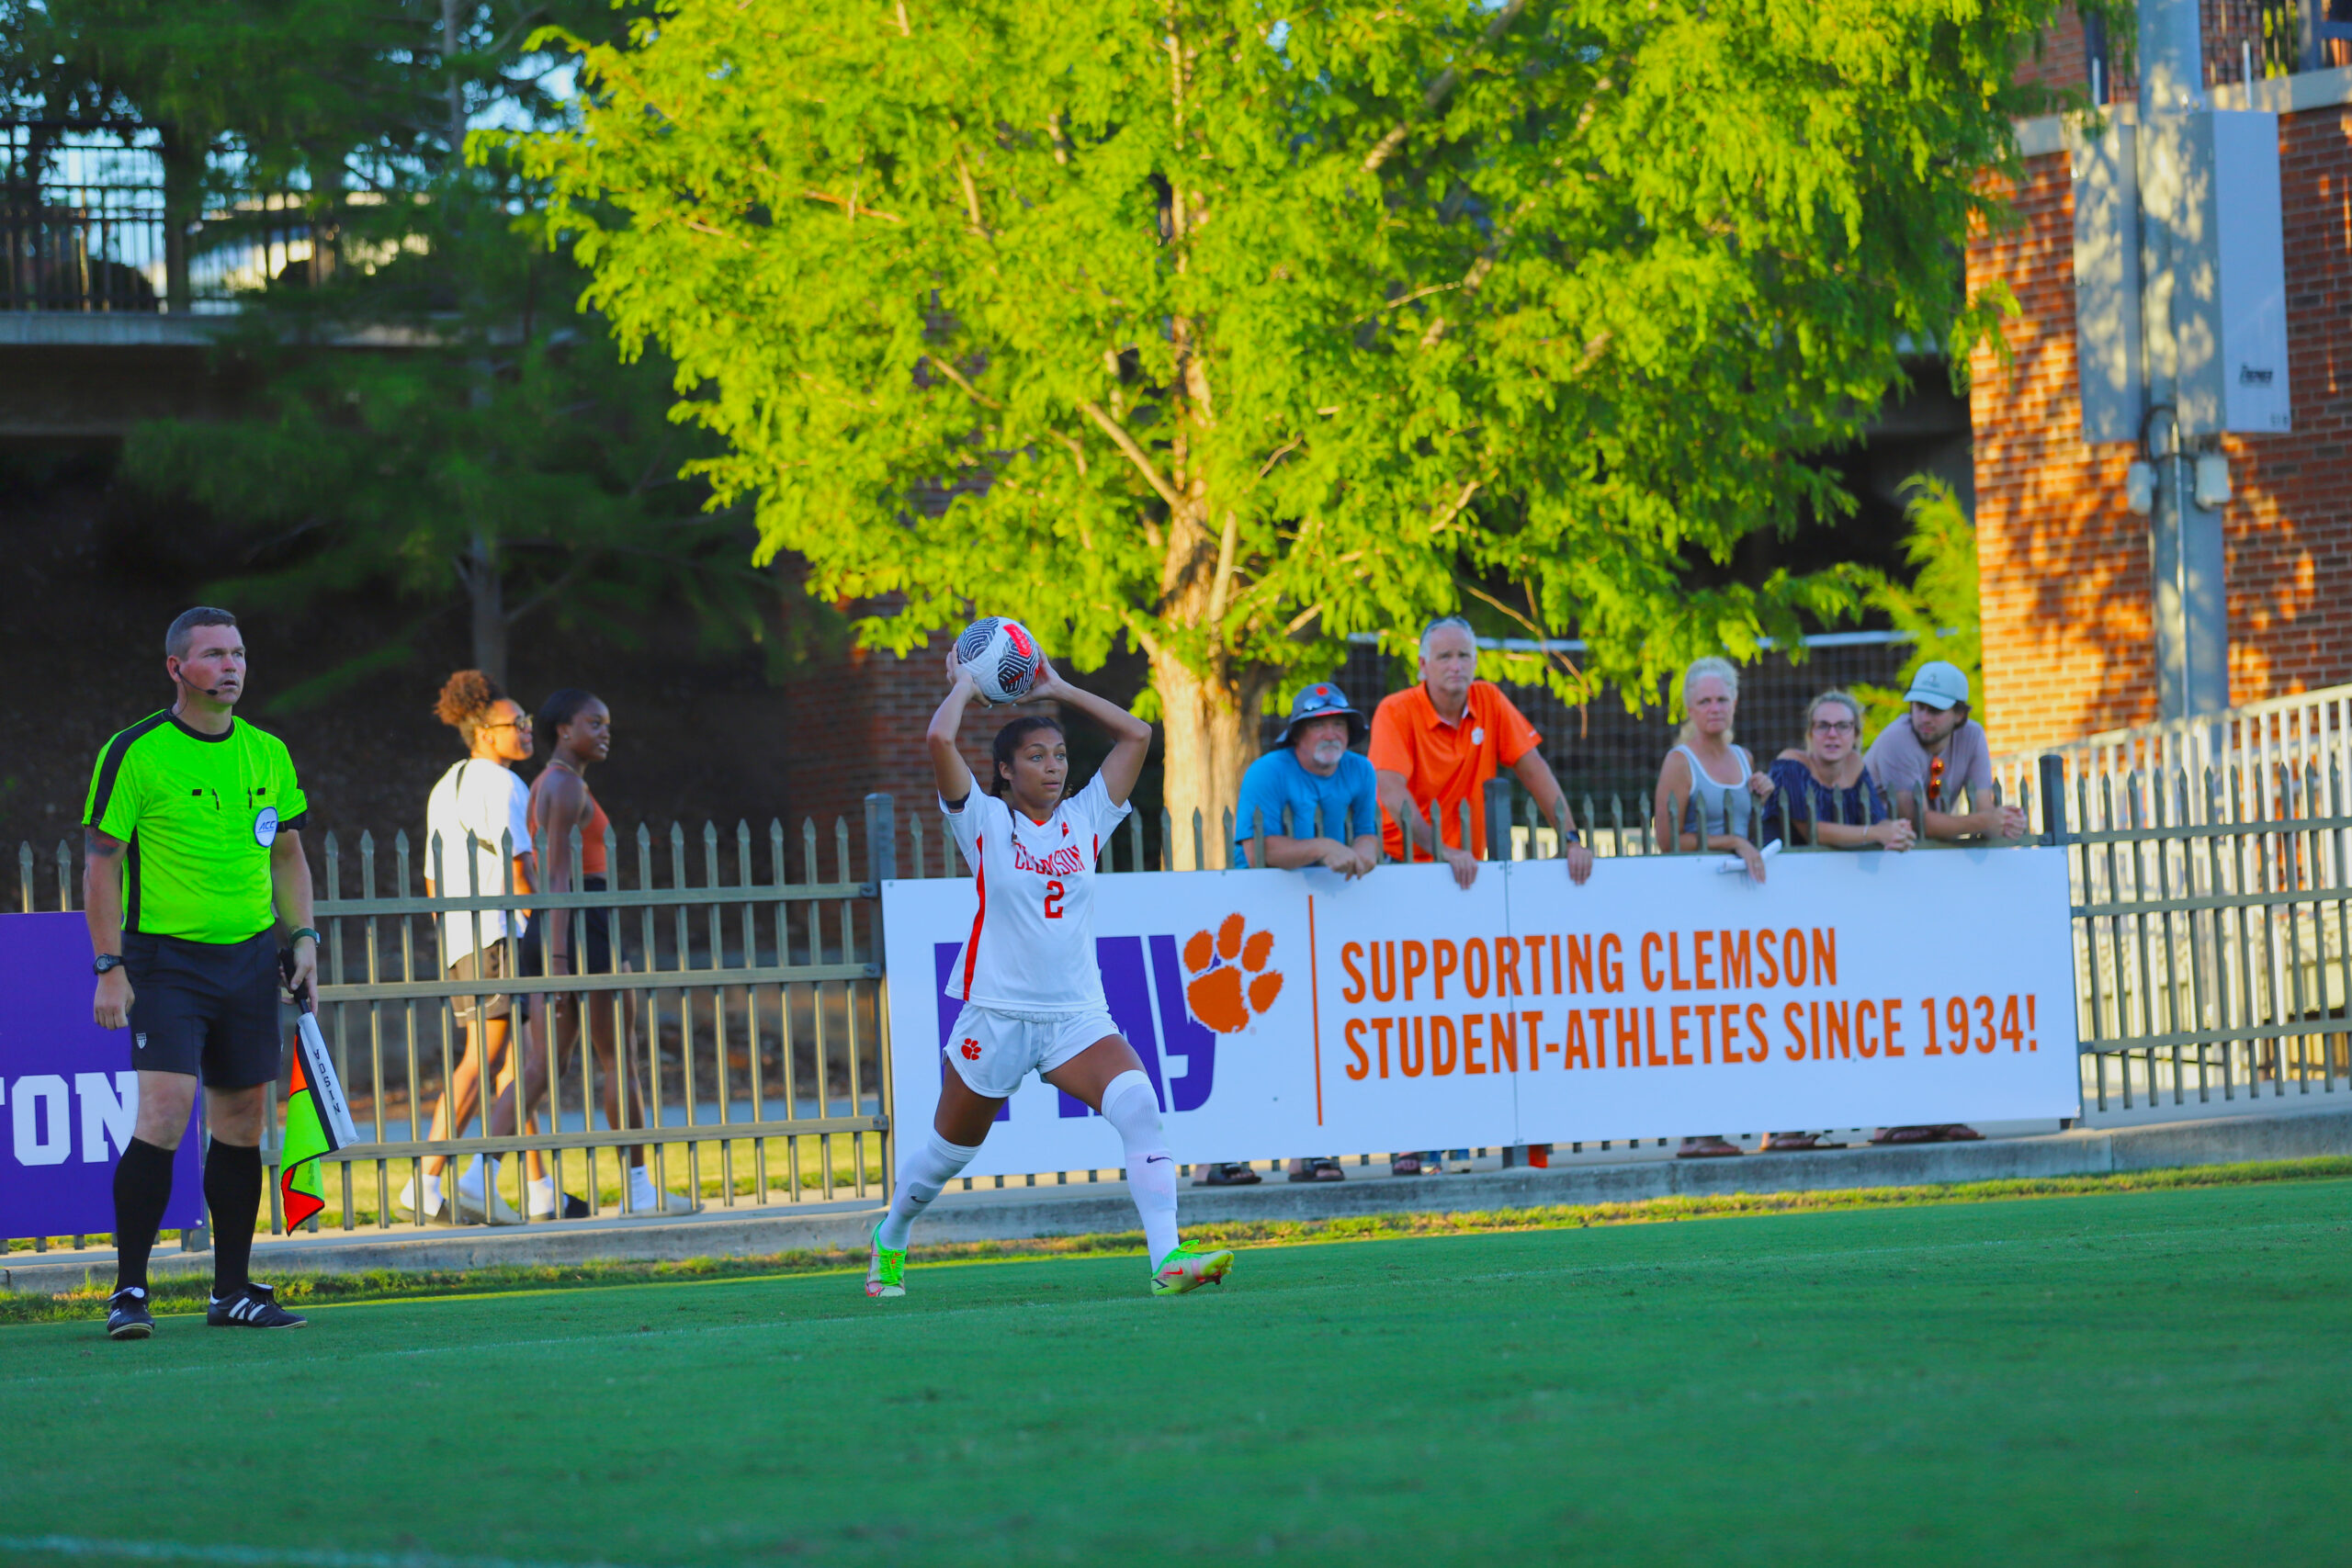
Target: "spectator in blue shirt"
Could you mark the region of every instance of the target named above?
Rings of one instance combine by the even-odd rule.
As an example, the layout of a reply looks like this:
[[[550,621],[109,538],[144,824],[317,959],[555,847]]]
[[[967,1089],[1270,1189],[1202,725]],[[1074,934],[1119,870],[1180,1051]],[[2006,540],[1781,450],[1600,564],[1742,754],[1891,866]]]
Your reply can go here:
[[[1377,864],[1380,848],[1375,772],[1366,757],[1351,749],[1368,731],[1368,723],[1335,684],[1326,682],[1310,685],[1299,694],[1275,747],[1250,766],[1242,781],[1236,818],[1236,863],[1281,870],[1322,866],[1351,879],[1367,874]]]
[[[1234,864],[1290,870],[1321,866],[1351,879],[1368,874],[1379,863],[1380,844],[1375,771],[1367,758],[1351,748],[1368,733],[1368,723],[1336,685],[1324,681],[1300,692],[1275,747],[1251,765],[1243,778],[1237,812]],[[1291,1181],[1343,1180],[1344,1171],[1335,1157],[1288,1160]],[[1249,1184],[1260,1179],[1246,1165],[1206,1166],[1201,1179],[1205,1185]]]

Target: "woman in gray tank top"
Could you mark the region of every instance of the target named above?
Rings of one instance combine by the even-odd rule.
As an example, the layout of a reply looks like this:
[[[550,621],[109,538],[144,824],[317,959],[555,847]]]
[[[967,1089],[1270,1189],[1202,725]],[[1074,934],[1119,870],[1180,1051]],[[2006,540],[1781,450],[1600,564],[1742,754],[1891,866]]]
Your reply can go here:
[[[1684,852],[1724,851],[1739,855],[1756,883],[1766,880],[1765,865],[1754,838],[1760,805],[1770,794],[1770,777],[1754,770],[1748,752],[1731,742],[1737,696],[1737,673],[1727,660],[1708,656],[1691,663],[1681,684],[1687,717],[1678,744],[1662,763],[1653,807],[1658,842]]]
[[[1727,660],[1709,656],[1696,660],[1687,669],[1681,686],[1687,718],[1677,746],[1662,762],[1654,805],[1654,818],[1659,843],[1682,852],[1727,851],[1739,855],[1756,883],[1765,881],[1765,865],[1752,837],[1762,802],[1771,791],[1769,776],[1754,771],[1748,753],[1731,741],[1737,695],[1737,672]],[[1679,1157],[1737,1156],[1743,1150],[1716,1134],[1684,1137]]]

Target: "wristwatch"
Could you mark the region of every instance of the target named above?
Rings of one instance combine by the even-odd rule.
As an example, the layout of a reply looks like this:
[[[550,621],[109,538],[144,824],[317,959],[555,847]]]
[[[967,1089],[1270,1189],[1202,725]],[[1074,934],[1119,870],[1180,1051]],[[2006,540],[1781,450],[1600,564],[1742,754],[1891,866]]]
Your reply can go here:
[[[94,961],[93,973],[102,976],[111,971],[122,966],[125,961],[121,954],[115,953],[104,953],[96,956]]]
[[[1577,831],[1574,829],[1568,829],[1559,833],[1559,842],[1564,847],[1576,846],[1581,843]]]

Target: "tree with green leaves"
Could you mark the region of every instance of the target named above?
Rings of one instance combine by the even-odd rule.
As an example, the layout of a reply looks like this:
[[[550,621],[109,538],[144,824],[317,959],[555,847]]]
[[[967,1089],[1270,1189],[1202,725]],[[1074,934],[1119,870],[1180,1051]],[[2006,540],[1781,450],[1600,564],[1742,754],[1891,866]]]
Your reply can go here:
[[[491,307],[482,319],[444,312],[408,327],[431,346],[371,347],[277,342],[282,315],[266,311],[233,345],[256,362],[254,408],[234,421],[157,420],[136,428],[125,446],[123,474],[136,485],[194,500],[253,540],[251,567],[202,591],[226,603],[311,604],[324,596],[387,590],[411,610],[400,627],[358,659],[319,671],[273,700],[303,706],[379,671],[409,663],[461,613],[472,663],[505,682],[510,646],[532,621],[548,631],[594,628],[629,640],[662,614],[685,610],[709,649],[757,646],[780,677],[813,615],[782,571],[752,567],[750,529],[741,512],[709,513],[707,488],[679,474],[708,439],[667,420],[668,387],[657,366],[625,366],[603,325],[568,308],[581,280],[559,259],[535,255],[500,225],[487,231],[506,266],[477,263],[469,275]],[[385,279],[371,279],[353,302],[373,316],[333,322],[339,333],[383,336]]]
[[[1969,0],[1333,0],[1282,15],[1236,1],[666,0],[622,42],[578,41],[588,99],[577,126],[517,138],[528,170],[553,183],[547,226],[594,274],[589,295],[632,346],[654,343],[677,363],[685,417],[723,436],[727,451],[700,467],[722,499],[756,501],[763,550],[805,554],[821,592],[867,600],[866,639],[903,650],[976,610],[1020,615],[1083,669],[1122,638],[1148,656],[1175,812],[1230,806],[1266,699],[1335,660],[1345,634],[1370,630],[1403,652],[1424,617],[1472,599],[1502,623],[1589,641],[1585,670],[1547,672],[1559,686],[1594,676],[1645,695],[1697,650],[1743,655],[1860,608],[1862,577],[1845,570],[1698,589],[1691,568],[1849,503],[1807,457],[1851,438],[1900,372],[1904,338],[1965,344],[1999,302],[1967,299],[1955,254],[1970,223],[1996,217],[1978,175],[2012,160],[2011,118],[2041,101],[2013,79],[2056,0],[1984,6]]]
[[[193,158],[200,174],[198,244],[238,246],[251,223],[293,231],[310,253],[248,292],[219,344],[257,389],[240,418],[146,423],[126,444],[125,476],[152,492],[196,500],[252,541],[244,570],[204,591],[235,602],[309,603],[322,592],[388,591],[413,607],[409,625],[358,660],[322,671],[277,700],[296,705],[419,654],[418,636],[462,612],[474,662],[504,680],[510,641],[527,618],[629,634],[683,608],[710,646],[761,645],[777,674],[812,616],[785,572],[752,567],[747,512],[707,510],[708,487],[679,471],[715,447],[710,436],[668,419],[670,377],[659,362],[624,363],[607,329],[576,309],[585,279],[518,225],[538,192],[510,163],[465,160],[469,126],[556,126],[567,113],[568,59],[529,42],[548,24],[617,39],[627,19],[605,0],[391,0],[371,6],[308,0],[0,0],[24,29],[0,64],[17,100],[62,118],[131,117],[162,131],[167,169]],[[166,298],[185,309],[185,243]]]
[[[1904,695],[1921,666],[1934,660],[1952,663],[1963,671],[1977,700],[1983,699],[1982,650],[1978,543],[1974,524],[1950,484],[1922,476],[1908,481],[1905,514],[1910,526],[1902,548],[1916,575],[1908,585],[1883,579],[1869,588],[1868,602],[1910,639],[1912,649],[1893,687],[1857,685],[1856,695],[1866,705],[1865,729],[1871,734],[1904,717],[1908,710]]]

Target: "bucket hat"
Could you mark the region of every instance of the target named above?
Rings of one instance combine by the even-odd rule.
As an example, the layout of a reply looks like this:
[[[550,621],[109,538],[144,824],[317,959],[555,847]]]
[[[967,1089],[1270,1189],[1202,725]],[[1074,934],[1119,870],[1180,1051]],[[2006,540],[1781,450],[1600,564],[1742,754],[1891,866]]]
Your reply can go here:
[[[1368,719],[1351,705],[1345,694],[1335,683],[1319,682],[1304,688],[1295,698],[1286,723],[1276,741],[1277,746],[1290,746],[1298,725],[1309,719],[1333,715],[1343,716],[1348,719],[1351,744],[1362,740],[1368,730]]]

